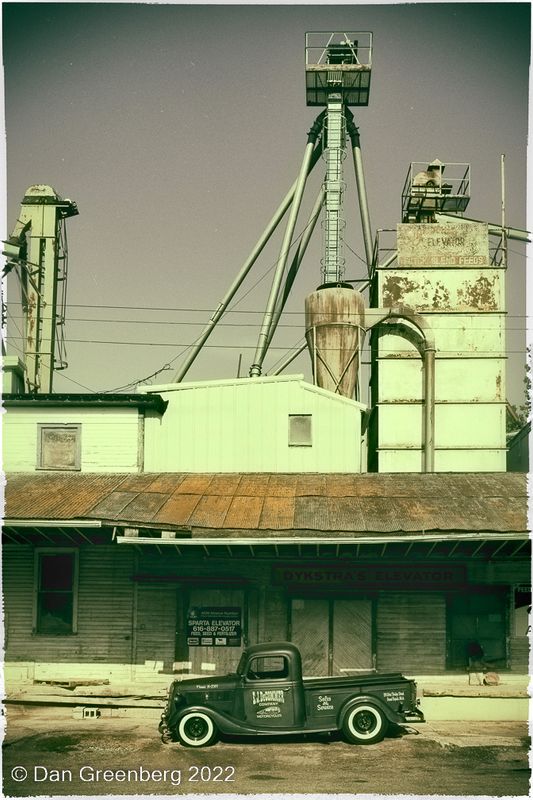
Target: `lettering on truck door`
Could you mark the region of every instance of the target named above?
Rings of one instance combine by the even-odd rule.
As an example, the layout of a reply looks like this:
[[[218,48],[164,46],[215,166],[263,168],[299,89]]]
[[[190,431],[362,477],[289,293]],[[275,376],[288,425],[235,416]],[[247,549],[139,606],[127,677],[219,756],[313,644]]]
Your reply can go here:
[[[295,713],[294,698],[295,688],[293,682],[289,682],[289,665],[286,656],[274,655],[251,658],[244,680],[244,705],[246,721],[259,727],[274,728],[283,728],[292,727],[295,723]]]

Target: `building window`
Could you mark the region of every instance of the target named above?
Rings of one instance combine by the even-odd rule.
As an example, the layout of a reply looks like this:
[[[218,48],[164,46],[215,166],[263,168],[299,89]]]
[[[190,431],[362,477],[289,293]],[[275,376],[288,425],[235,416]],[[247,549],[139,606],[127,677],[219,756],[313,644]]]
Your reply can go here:
[[[46,550],[37,550],[35,555],[36,585],[36,595],[34,629],[36,634],[61,635],[67,635],[76,633],[78,556],[77,550],[67,549],[50,551]]]
[[[289,415],[289,423],[288,442],[289,446],[312,446],[312,415],[308,414],[309,415]]]
[[[81,470],[81,424],[38,424],[38,441],[37,468],[45,470]]]
[[[448,612],[448,667],[453,668],[464,668],[468,666],[469,655],[474,648],[481,648],[485,662],[496,670],[506,667],[507,661],[507,633],[508,629],[507,608],[507,594],[503,591],[478,590],[463,594],[452,595],[449,599]]]

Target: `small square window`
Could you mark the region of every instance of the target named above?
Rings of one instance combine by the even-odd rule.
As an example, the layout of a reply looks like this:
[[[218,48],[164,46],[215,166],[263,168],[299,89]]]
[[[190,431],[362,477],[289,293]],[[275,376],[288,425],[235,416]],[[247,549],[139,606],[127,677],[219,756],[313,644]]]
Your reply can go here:
[[[312,446],[312,415],[289,415],[289,423],[288,442],[289,446]]]
[[[37,468],[45,470],[81,470],[81,424],[38,424],[38,441]]]

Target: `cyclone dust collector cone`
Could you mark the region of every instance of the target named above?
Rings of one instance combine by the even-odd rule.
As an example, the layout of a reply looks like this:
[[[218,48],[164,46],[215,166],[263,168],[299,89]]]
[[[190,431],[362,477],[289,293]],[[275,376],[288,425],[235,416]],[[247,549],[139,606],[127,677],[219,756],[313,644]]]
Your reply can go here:
[[[364,300],[362,294],[350,287],[342,286],[324,286],[306,297],[305,304],[306,338],[311,357],[315,384],[320,387],[353,399],[355,394],[359,368],[359,356],[360,338],[364,321]]]

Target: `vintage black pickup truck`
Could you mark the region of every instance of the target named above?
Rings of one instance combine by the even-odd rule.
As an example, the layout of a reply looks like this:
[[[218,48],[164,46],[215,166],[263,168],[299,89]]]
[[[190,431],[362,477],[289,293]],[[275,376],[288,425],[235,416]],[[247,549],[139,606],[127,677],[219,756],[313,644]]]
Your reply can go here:
[[[341,731],[350,743],[369,744],[382,740],[390,723],[424,722],[424,717],[418,706],[415,682],[404,677],[399,673],[381,674],[371,672],[353,677],[302,677],[301,656],[296,646],[286,641],[251,646],[243,652],[236,672],[222,677],[176,680],[171,685],[159,728],[163,741],[178,741],[188,747],[202,747],[213,743],[220,733],[235,735],[274,735]]]

